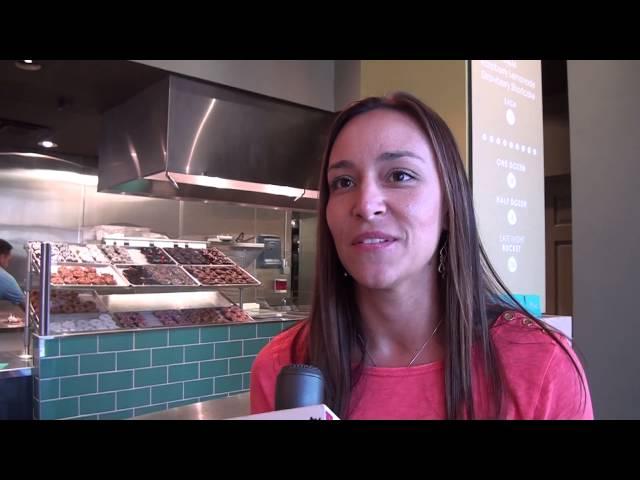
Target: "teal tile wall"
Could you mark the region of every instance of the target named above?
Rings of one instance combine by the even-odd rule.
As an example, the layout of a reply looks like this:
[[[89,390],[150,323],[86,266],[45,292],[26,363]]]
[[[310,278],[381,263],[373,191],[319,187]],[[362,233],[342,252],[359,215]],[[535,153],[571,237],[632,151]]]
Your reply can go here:
[[[96,419],[100,420],[123,419],[235,394],[249,389],[251,366],[260,350],[275,336],[298,322],[292,321],[161,329],[149,331],[109,333],[39,340],[38,352],[33,352],[36,363],[34,379],[34,417],[42,419]]]

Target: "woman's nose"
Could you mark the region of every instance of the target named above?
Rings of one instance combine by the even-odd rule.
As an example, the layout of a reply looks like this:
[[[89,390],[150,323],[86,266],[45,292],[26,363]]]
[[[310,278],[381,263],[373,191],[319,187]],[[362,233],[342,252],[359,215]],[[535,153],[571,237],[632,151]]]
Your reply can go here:
[[[365,181],[356,189],[353,210],[354,215],[365,220],[370,220],[383,215],[386,211],[386,203],[383,193],[378,185],[372,181]]]

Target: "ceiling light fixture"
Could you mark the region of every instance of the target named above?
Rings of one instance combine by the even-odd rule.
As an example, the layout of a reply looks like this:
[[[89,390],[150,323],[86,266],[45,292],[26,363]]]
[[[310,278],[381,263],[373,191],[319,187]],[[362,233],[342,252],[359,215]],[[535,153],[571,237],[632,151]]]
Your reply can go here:
[[[38,142],[38,145],[48,149],[50,148],[54,148],[58,146],[57,144],[49,140],[46,140]]]
[[[30,71],[37,71],[41,69],[43,65],[36,63],[35,64],[33,60],[20,60],[15,62],[15,66],[20,69]]]

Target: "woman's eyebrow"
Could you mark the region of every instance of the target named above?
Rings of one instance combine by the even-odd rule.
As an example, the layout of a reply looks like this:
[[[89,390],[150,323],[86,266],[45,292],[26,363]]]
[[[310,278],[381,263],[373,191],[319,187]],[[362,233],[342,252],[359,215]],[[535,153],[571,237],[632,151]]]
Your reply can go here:
[[[418,155],[410,151],[406,150],[399,150],[395,151],[388,151],[382,153],[376,157],[376,161],[384,161],[393,160],[405,157],[410,157],[415,158],[419,160],[424,161],[424,159]],[[336,162],[329,167],[328,170],[339,169],[354,168],[354,163],[349,160],[341,160]]]
[[[393,160],[404,157],[410,157],[418,159],[424,162],[424,159],[418,155],[410,151],[406,150],[398,150],[396,151],[392,151],[384,152],[379,155],[376,160],[380,160],[384,161],[389,160]]]

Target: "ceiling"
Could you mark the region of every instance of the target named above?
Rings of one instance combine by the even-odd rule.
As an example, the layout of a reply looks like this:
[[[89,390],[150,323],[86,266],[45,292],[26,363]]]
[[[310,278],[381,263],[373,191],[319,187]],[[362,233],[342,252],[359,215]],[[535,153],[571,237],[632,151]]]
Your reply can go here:
[[[168,73],[159,69],[126,60],[70,60],[64,61],[34,60],[43,67],[38,71],[27,71],[17,68],[15,61],[1,60],[0,65],[0,151],[28,151],[53,155],[72,155],[75,161],[92,168],[97,167],[98,146],[103,112],[133,96],[148,86],[166,77]],[[563,102],[545,102],[545,109],[566,108],[567,83],[566,60],[542,60],[542,85],[544,98],[557,100],[564,98]],[[56,149],[46,149],[37,145],[39,140],[50,139],[59,145]]]
[[[43,67],[38,71],[27,71],[17,68],[15,61],[2,60],[0,64],[0,151],[25,150],[37,153],[79,156],[83,165],[97,168],[98,146],[103,112],[131,97],[148,86],[167,76],[167,72],[130,61],[118,60],[75,60],[67,61],[33,60]],[[37,145],[38,141],[48,139],[59,145],[54,149],[46,149]]]

